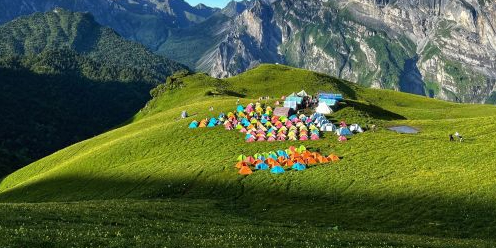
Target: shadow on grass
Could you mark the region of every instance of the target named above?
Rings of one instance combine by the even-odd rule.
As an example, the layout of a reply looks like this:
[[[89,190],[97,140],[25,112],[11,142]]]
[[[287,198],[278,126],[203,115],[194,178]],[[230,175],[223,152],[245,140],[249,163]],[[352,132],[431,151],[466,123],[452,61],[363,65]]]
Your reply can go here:
[[[0,68],[1,85],[0,98],[3,104],[0,108],[0,177],[16,170],[28,164],[63,148],[109,130],[128,120],[146,104],[150,97],[148,92],[152,86],[141,82],[98,81],[84,77],[70,70],[66,74],[46,75],[34,73],[27,69],[15,69]]]
[[[402,234],[449,238],[472,238],[493,240],[496,232],[496,206],[493,202],[469,200],[465,198],[429,196],[424,193],[417,195],[399,195],[386,192],[370,193],[353,187],[354,181],[345,187],[325,190],[289,188],[286,184],[277,187],[279,178],[271,179],[274,185],[265,185],[246,181],[248,177],[222,181],[205,178],[176,178],[168,180],[149,180],[149,177],[140,181],[124,180],[113,180],[73,177],[41,182],[14,189],[0,194],[0,202],[63,202],[120,199],[162,199],[179,198],[217,200],[219,209],[244,217],[279,222],[304,223],[319,227],[338,226],[343,230]]]
[[[355,111],[374,119],[390,121],[395,120],[406,120],[407,118],[403,116],[393,112],[387,110],[375,105],[368,103],[350,100],[345,100],[343,106],[342,104],[337,112],[342,111],[350,108]]]

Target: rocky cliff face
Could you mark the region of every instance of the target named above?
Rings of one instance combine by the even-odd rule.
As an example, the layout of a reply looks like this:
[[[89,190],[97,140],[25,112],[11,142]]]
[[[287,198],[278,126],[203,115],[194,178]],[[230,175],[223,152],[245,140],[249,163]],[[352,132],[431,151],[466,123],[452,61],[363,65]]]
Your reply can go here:
[[[270,3],[266,1],[256,0],[250,7],[232,19],[229,34],[206,56],[201,60],[204,70],[206,65],[212,65],[207,69],[213,76],[224,77],[231,76],[264,62],[275,63],[282,63],[323,72],[368,86],[394,89],[453,101],[474,102],[484,102],[495,89],[496,73],[496,36],[495,27],[496,3],[487,1],[451,0],[328,0],[313,1],[291,0],[281,0]]]

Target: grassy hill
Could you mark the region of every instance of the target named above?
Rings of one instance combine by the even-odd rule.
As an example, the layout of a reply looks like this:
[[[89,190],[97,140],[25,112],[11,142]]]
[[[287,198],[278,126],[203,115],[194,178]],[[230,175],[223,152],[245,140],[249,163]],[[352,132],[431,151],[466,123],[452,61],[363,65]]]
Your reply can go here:
[[[156,97],[127,125],[69,147],[34,163],[4,178],[0,184],[0,230],[2,246],[31,245],[112,247],[137,246],[178,246],[199,247],[242,246],[343,247],[490,247],[495,245],[496,218],[495,195],[496,158],[494,154],[496,107],[487,105],[467,105],[450,103],[392,91],[367,89],[323,75],[283,66],[263,65],[239,76],[224,80],[214,79],[202,74],[175,78],[152,92]],[[245,143],[241,134],[217,128],[192,130],[187,128],[190,121],[234,110],[237,97],[243,96],[241,103],[254,102],[260,96],[279,97],[303,89],[313,93],[323,90],[341,92],[348,98],[341,109],[329,117],[336,121],[345,120],[362,124],[378,124],[379,131],[357,135],[345,143],[339,143],[335,135],[326,133],[320,141],[272,143]],[[309,149],[327,154],[333,152],[342,157],[341,162],[315,167],[302,172],[290,172],[280,175],[259,172],[247,177],[239,176],[234,166],[238,155],[282,149],[299,144],[305,144]],[[416,135],[402,135],[387,131],[384,127],[400,124],[412,125],[422,131]],[[467,138],[464,143],[448,142],[448,133],[460,132]],[[195,116],[183,120],[177,119],[183,109]],[[208,112],[211,105],[216,113]]]

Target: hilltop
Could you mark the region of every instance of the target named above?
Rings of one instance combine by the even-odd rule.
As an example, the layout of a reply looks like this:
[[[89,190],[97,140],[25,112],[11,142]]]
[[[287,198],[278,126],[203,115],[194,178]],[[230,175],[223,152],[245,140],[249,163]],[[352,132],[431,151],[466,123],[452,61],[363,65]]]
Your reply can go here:
[[[354,84],[310,71],[275,65],[263,65],[238,76],[223,80],[212,78],[204,74],[182,75],[177,74],[152,92],[155,97],[127,125],[61,150],[6,177],[0,184],[0,198],[2,211],[4,242],[26,240],[38,245],[42,242],[50,242],[63,246],[75,234],[78,238],[77,245],[85,246],[147,246],[189,244],[195,247],[204,246],[272,245],[321,247],[325,246],[404,247],[418,246],[439,247],[481,247],[494,245],[495,208],[494,183],[496,159],[492,154],[494,150],[496,107],[487,105],[469,105],[450,103],[388,90],[365,89]],[[320,141],[273,143],[246,143],[238,132],[225,131],[222,127],[191,130],[187,125],[193,120],[233,111],[238,97],[243,104],[256,101],[261,96],[272,96],[271,103],[282,96],[303,89],[311,94],[322,90],[342,93],[346,99],[339,111],[328,117],[335,122],[343,119],[351,123],[376,124],[381,128],[376,132],[368,132],[355,136],[346,143],[338,143],[336,135],[328,133]],[[247,177],[239,176],[234,166],[238,155],[282,149],[301,144],[325,154],[334,153],[343,158],[340,162],[282,175],[256,173]],[[401,135],[384,129],[390,125],[410,125],[422,131],[416,135]],[[464,143],[448,142],[448,133],[461,132],[467,138]],[[47,219],[56,236],[48,235],[36,220]],[[22,208],[30,220],[9,215],[18,208]],[[23,232],[19,235],[9,223],[23,223]],[[194,116],[183,120],[178,117],[184,109]],[[139,235],[131,231],[144,230]],[[212,105],[214,113],[208,110]]]

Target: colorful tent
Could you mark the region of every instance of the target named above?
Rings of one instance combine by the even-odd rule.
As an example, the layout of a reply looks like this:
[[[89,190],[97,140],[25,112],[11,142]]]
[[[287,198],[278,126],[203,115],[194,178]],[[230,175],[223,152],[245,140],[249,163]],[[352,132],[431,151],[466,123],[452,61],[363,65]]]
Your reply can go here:
[[[336,134],[339,136],[351,136],[353,135],[351,131],[346,127],[342,127],[340,128],[336,131]]]
[[[279,166],[277,166],[273,167],[270,171],[271,173],[276,174],[283,174],[285,171],[283,167]]]
[[[305,165],[300,163],[297,163],[293,165],[292,168],[293,170],[302,171],[306,169],[306,166]]]
[[[259,163],[261,164],[257,164],[255,168],[258,170],[268,170],[269,168],[269,166],[268,165],[264,163]]]
[[[250,167],[247,166],[243,166],[239,171],[238,173],[242,175],[251,175],[253,172]]]
[[[198,128],[198,124],[200,124],[196,121],[193,121],[189,126],[190,129],[193,129]]]

